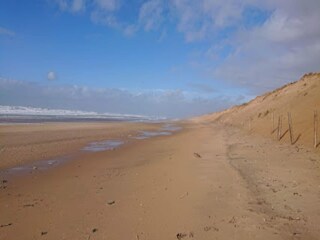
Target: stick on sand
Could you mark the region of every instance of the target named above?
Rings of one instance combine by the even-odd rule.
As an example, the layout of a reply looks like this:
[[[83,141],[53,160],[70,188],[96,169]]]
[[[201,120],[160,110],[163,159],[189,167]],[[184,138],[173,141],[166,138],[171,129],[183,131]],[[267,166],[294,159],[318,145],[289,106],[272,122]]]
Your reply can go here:
[[[290,139],[291,144],[293,144],[293,131],[292,124],[291,113],[290,112],[286,113],[288,114],[288,123],[289,127]]]
[[[280,115],[278,119],[278,140],[280,140],[281,136],[281,130],[282,120],[282,116]]]
[[[314,148],[317,148],[317,139],[318,123],[318,118],[317,111],[314,111]]]

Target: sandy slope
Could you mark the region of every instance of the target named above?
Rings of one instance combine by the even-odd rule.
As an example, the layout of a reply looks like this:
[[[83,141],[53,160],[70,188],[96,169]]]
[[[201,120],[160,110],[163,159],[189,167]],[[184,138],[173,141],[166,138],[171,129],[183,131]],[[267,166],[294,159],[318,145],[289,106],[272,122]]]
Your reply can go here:
[[[26,176],[10,179],[2,184],[0,190],[0,239],[168,239],[319,239],[320,203],[320,157],[311,152],[275,142],[258,136],[251,136],[236,128],[215,124],[186,124],[184,130],[174,135],[133,142],[114,151],[84,154],[63,166],[44,172],[34,171]]]
[[[282,134],[281,142],[290,143],[290,138],[288,128],[288,120],[287,113],[290,112],[292,117],[294,145],[303,145],[309,147],[313,147],[314,111],[317,110],[319,117],[319,127],[320,125],[320,73],[313,73],[304,75],[299,81],[287,85],[258,97],[250,102],[221,112],[199,117],[193,120],[197,122],[208,121],[218,121],[245,129],[254,133],[262,134],[263,136],[270,137],[276,140],[277,131],[274,131],[277,127],[279,117],[282,117]],[[320,126],[319,128],[319,144],[320,142]]]

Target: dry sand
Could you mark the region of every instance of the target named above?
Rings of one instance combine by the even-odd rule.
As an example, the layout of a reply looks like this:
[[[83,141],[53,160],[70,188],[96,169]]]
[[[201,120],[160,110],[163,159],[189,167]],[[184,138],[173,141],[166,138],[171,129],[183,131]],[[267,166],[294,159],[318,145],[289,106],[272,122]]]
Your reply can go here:
[[[136,140],[112,151],[79,154],[75,159],[57,167],[46,171],[35,170],[28,174],[5,179],[1,178],[0,189],[0,239],[84,239],[136,239],[244,239],[320,239],[320,155],[307,149],[276,142],[254,134],[249,134],[241,129],[216,123],[201,123],[188,122],[183,124],[184,129],[171,136],[163,136],[142,140]],[[69,138],[68,130],[59,132],[55,142],[59,147],[64,145],[64,139]],[[18,135],[10,141],[17,144],[17,154],[28,155],[29,151],[25,150],[19,153]],[[49,141],[40,146],[55,151],[56,145]],[[22,145],[28,145],[32,140],[27,133]],[[126,128],[123,122],[114,132],[122,132]],[[39,136],[47,135],[47,129],[39,130]],[[4,141],[5,145],[12,136],[9,133]],[[32,161],[28,157],[24,156],[25,161]],[[71,144],[72,151],[76,148]],[[89,136],[95,139],[95,134]]]

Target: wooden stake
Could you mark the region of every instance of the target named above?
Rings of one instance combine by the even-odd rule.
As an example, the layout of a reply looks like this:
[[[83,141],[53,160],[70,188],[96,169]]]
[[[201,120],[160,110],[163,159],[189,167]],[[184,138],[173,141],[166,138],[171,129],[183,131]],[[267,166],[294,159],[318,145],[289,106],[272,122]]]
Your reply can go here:
[[[280,131],[279,139],[280,141],[282,134],[282,114],[280,117],[280,130],[279,133]]]
[[[273,133],[274,129],[274,112],[272,112],[272,128],[271,133]]]
[[[280,140],[281,136],[281,129],[282,121],[281,114],[278,118],[278,140]]]
[[[289,127],[290,139],[291,144],[293,144],[293,131],[292,124],[291,113],[290,112],[286,113],[288,114],[288,123]]]
[[[317,140],[318,142],[317,138],[318,124],[318,118],[317,111],[314,111],[314,148],[317,148]]]

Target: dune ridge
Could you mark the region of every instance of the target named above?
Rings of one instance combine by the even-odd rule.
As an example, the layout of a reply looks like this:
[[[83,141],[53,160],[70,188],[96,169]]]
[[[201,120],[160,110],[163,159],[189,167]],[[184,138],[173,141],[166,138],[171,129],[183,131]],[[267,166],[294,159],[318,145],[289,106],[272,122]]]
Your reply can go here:
[[[269,92],[257,97],[249,102],[244,104],[235,106],[226,110],[191,119],[197,122],[221,122],[225,124],[235,126],[251,132],[260,134],[277,140],[277,131],[279,116],[282,120],[282,129],[280,142],[290,143],[288,116],[289,112],[292,117],[293,139],[293,144],[302,145],[308,147],[313,147],[314,143],[314,110],[320,114],[320,73],[307,73],[300,80],[285,85],[273,91]]]

